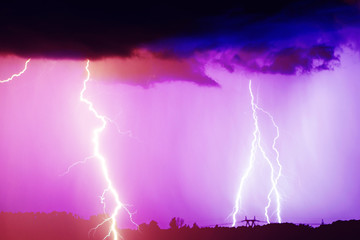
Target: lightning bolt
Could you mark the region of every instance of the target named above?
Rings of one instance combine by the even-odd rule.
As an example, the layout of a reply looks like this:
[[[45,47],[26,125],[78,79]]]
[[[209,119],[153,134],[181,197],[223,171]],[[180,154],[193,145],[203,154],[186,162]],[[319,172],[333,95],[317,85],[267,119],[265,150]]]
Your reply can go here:
[[[78,161],[72,164],[68,167],[66,171],[59,175],[61,177],[66,175],[71,172],[69,171],[74,167],[80,164],[85,164],[89,159],[96,158],[93,156],[89,156],[91,157],[86,157],[84,160],[80,161]]]
[[[259,149],[264,159],[266,160],[270,167],[271,173],[271,184],[272,186],[267,196],[268,202],[267,206],[265,208],[265,216],[268,223],[270,223],[270,218],[268,213],[271,203],[271,198],[274,192],[277,206],[276,209],[277,219],[280,224],[281,222],[281,205],[280,201],[281,197],[277,187],[279,178],[281,177],[281,173],[282,167],[279,160],[279,152],[276,147],[276,143],[279,136],[279,128],[275,122],[273,117],[271,114],[260,107],[255,103],[250,80],[249,83],[249,91],[251,99],[252,118],[254,123],[253,138],[251,146],[251,150],[250,155],[249,164],[244,173],[240,181],[240,185],[237,192],[235,204],[232,214],[232,227],[236,226],[237,221],[236,217],[240,210],[242,205],[242,194],[244,185],[252,170],[254,165],[255,157],[257,150]],[[273,140],[272,149],[276,154],[275,159],[279,169],[276,175],[275,170],[271,160],[269,158],[261,144],[261,134],[259,126],[258,115],[258,111],[262,112],[268,116],[276,130],[276,135]]]
[[[272,115],[271,114],[260,107],[256,106],[258,110],[262,111],[264,113],[270,118],[273,125],[276,130],[276,135],[274,139],[273,140],[272,148],[276,155],[275,159],[278,166],[278,172],[275,178],[274,175],[274,169],[272,164],[269,160],[268,162],[270,166],[271,170],[272,183],[272,187],[267,197],[268,199],[268,204],[265,208],[265,215],[267,219],[267,222],[270,223],[269,217],[268,214],[268,210],[271,204],[271,196],[275,191],[276,207],[276,213],[278,222],[280,223],[282,222],[281,215],[281,197],[277,187],[279,178],[281,177],[282,167],[282,166],[279,160],[279,156],[280,156],[279,152],[276,147],[276,143],[279,137],[280,137],[279,128],[277,124],[276,124]]]
[[[92,141],[94,146],[93,151],[93,157],[100,161],[101,167],[102,172],[107,184],[107,188],[103,192],[101,196],[101,202],[103,205],[105,212],[105,205],[104,201],[106,192],[110,192],[115,201],[116,206],[112,213],[110,217],[106,219],[96,227],[94,229],[98,228],[98,227],[107,222],[111,221],[111,226],[108,233],[104,238],[105,239],[109,237],[113,234],[113,239],[117,240],[119,237],[118,233],[116,229],[116,218],[120,210],[123,209],[128,213],[131,221],[133,223],[138,227],[138,225],[134,222],[132,218],[132,214],[120,201],[118,193],[114,187],[109,175],[106,159],[101,155],[100,150],[99,137],[106,127],[107,123],[105,116],[99,114],[94,107],[92,102],[86,98],[84,96],[90,77],[89,65],[90,61],[87,59],[86,68],[87,76],[83,83],[83,87],[80,93],[80,101],[84,103],[88,106],[89,111],[93,113],[93,115],[102,123],[99,127],[93,130]]]
[[[239,188],[237,193],[236,198],[234,209],[232,215],[233,222],[232,225],[233,228],[236,224],[237,220],[236,221],[236,216],[238,213],[241,207],[242,203],[242,193],[244,185],[244,184],[250,173],[253,167],[255,158],[256,150],[258,146],[258,137],[259,133],[258,122],[258,118],[256,113],[256,109],[254,101],[254,97],[251,88],[251,82],[250,80],[249,87],[251,98],[252,115],[254,122],[253,140],[252,140],[250,156],[249,164],[244,174],[241,179]]]
[[[19,77],[20,76],[27,70],[27,66],[31,59],[29,58],[25,63],[25,65],[23,69],[23,70],[18,73],[14,74],[10,77],[9,78],[4,80],[0,80],[0,83],[4,83],[12,81],[15,77]]]

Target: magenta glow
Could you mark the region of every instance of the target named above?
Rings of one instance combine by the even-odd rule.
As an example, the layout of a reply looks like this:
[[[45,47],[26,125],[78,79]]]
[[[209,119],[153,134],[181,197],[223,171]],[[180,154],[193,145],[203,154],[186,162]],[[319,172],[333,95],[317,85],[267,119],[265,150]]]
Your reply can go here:
[[[204,68],[194,73],[192,68],[185,68],[175,79],[184,81],[156,81],[170,75],[159,68],[153,77],[155,81],[147,88],[115,81],[122,76],[117,69],[111,70],[111,66],[127,66],[123,59],[115,58],[93,61],[89,70],[95,74],[88,85],[88,96],[100,112],[113,120],[115,124],[109,124],[101,137],[100,147],[110,166],[110,174],[124,204],[130,204],[129,209],[136,212],[133,220],[138,223],[147,222],[153,219],[165,228],[172,217],[180,216],[189,224],[196,222],[202,225],[229,222],[228,215],[232,209],[240,178],[239,171],[247,166],[250,150],[253,126],[248,81],[252,79],[259,105],[272,113],[281,131],[278,146],[283,166],[283,176],[279,182],[281,196],[283,222],[318,222],[322,219],[329,222],[340,219],[359,218],[360,211],[357,205],[360,197],[357,174],[359,153],[357,145],[360,136],[357,122],[360,85],[357,78],[358,74],[359,56],[357,51],[344,47],[342,52],[337,52],[341,57],[341,64],[330,71],[321,71],[303,75],[284,75],[254,72],[236,67],[230,72],[212,60],[213,56],[199,56],[204,62]],[[86,76],[85,61],[32,59],[25,74],[16,80],[0,85],[1,133],[0,143],[1,173],[1,211],[23,212],[32,211],[67,211],[86,217],[103,212],[99,198],[106,183],[98,170],[99,163],[92,159],[71,169],[68,175],[59,177],[70,165],[91,155],[91,130],[99,123],[79,100],[82,83]],[[244,191],[243,205],[247,215],[264,216],[264,207],[267,203],[266,195],[270,186],[268,166],[256,163]],[[0,79],[4,79],[23,69],[26,59],[15,57],[1,57]],[[259,122],[270,149],[275,132],[268,118],[259,116]],[[221,86],[199,86],[190,82],[198,76],[212,80]],[[126,213],[121,212],[118,225],[122,227],[132,227]],[[134,71],[127,79],[138,77]],[[182,62],[183,66],[192,66],[190,62]],[[132,58],[132,64],[136,67],[137,60]],[[146,76],[139,72],[140,81]],[[104,81],[111,75],[113,81]],[[147,62],[158,61],[149,57]]]

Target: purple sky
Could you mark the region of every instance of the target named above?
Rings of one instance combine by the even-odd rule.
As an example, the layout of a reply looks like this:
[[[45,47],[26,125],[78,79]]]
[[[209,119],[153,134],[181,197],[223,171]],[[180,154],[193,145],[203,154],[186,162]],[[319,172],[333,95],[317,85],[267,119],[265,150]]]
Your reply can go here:
[[[80,94],[86,75],[86,59],[90,59],[91,78],[85,96],[92,101],[97,111],[112,120],[101,136],[101,151],[107,160],[111,177],[122,201],[134,214],[134,222],[141,223],[155,220],[165,229],[172,217],[182,217],[188,225],[196,222],[202,226],[232,222],[231,217],[240,181],[248,165],[254,126],[249,89],[250,79],[257,104],[273,115],[280,131],[277,145],[283,170],[278,186],[281,197],[281,215],[284,222],[320,223],[322,218],[327,223],[340,219],[360,219],[360,177],[358,173],[360,152],[358,145],[360,140],[359,117],[360,65],[360,5],[358,0],[301,0],[291,1],[277,0],[264,2],[256,1],[224,1],[220,4],[193,2],[188,5],[182,1],[165,4],[152,1],[143,5],[125,1],[120,9],[110,3],[81,5],[76,3],[40,4],[30,1],[28,5],[14,6],[12,2],[4,3],[0,25],[0,81],[23,69],[26,58],[32,58],[26,73],[10,82],[0,84],[0,196],[0,211],[20,212],[37,212],[68,211],[85,218],[103,212],[99,197],[106,185],[98,160],[92,158],[72,168],[68,174],[62,175],[73,163],[84,160],[92,154],[92,130],[101,124],[80,100]],[[264,211],[270,186],[270,169],[265,160],[258,153],[253,169],[244,185],[242,206],[237,219],[247,216],[265,220]],[[270,145],[276,133],[268,117],[259,112],[259,124],[264,149],[268,150],[270,158],[275,157]],[[119,215],[118,227],[133,227],[125,211]],[[115,207],[109,194],[106,203],[109,212]],[[275,205],[269,209],[271,221],[276,221]]]
[[[334,52],[334,56],[340,56],[341,64],[333,63],[332,70],[312,71],[290,75],[257,71],[240,64],[234,65],[230,72],[220,60],[232,58],[233,52],[221,52],[221,56],[212,53],[196,55],[188,60],[159,60],[150,56],[148,60],[111,58],[90,62],[91,80],[86,96],[93,101],[97,110],[112,119],[117,124],[109,124],[101,138],[101,151],[108,161],[111,176],[123,202],[130,205],[129,209],[136,212],[133,219],[138,223],[157,220],[161,227],[167,227],[171,217],[183,217],[188,224],[195,222],[202,226],[232,221],[226,218],[232,211],[239,182],[249,158],[253,126],[248,85],[250,78],[259,105],[272,114],[280,129],[278,147],[284,174],[278,183],[282,198],[282,216],[284,221],[309,223],[320,222],[322,218],[327,222],[360,217],[360,177],[358,173],[360,153],[358,145],[360,139],[359,118],[360,64],[359,52],[350,47],[344,46]],[[100,196],[105,185],[97,160],[92,159],[71,169],[69,174],[59,177],[71,164],[90,156],[92,151],[91,132],[99,123],[79,100],[79,95],[85,75],[85,61],[32,59],[25,74],[11,82],[0,85],[0,157],[1,161],[0,180],[0,210],[13,212],[62,211],[72,212],[86,218],[102,212]],[[264,210],[269,183],[269,168],[261,157],[257,155],[255,168],[244,190],[244,207],[240,216],[249,215],[264,220]],[[21,70],[26,59],[3,55],[0,59],[0,79],[4,79]],[[259,121],[269,148],[275,133],[268,119],[260,115]],[[131,227],[126,214],[121,212],[119,227]],[[147,84],[129,84],[115,80],[125,76],[132,82],[143,81]],[[163,81],[167,78],[184,81]],[[319,66],[314,60],[311,66]],[[165,67],[157,69],[160,64]]]

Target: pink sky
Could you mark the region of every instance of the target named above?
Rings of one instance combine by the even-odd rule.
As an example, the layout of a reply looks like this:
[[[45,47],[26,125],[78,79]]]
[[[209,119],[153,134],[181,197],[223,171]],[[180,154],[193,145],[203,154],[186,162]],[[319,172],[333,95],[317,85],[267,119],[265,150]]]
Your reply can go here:
[[[239,182],[249,158],[253,126],[248,83],[252,79],[256,96],[261,107],[272,113],[280,128],[279,149],[283,172],[279,187],[282,197],[282,216],[284,221],[312,223],[323,219],[327,222],[343,219],[360,218],[358,203],[360,199],[359,150],[360,131],[358,121],[360,114],[358,105],[360,98],[359,66],[360,62],[358,53],[346,48],[341,54],[341,64],[332,71],[315,72],[302,75],[287,76],[276,74],[256,74],[237,68],[231,73],[209,58],[182,60],[159,60],[152,57],[127,59],[109,58],[90,63],[91,78],[86,96],[93,101],[97,110],[113,120],[115,124],[109,124],[101,138],[101,151],[108,161],[111,177],[123,203],[129,204],[129,209],[136,212],[134,219],[138,224],[152,220],[158,221],[161,227],[167,227],[171,217],[182,217],[188,225],[196,222],[202,226],[232,221],[226,218],[232,211]],[[85,218],[102,212],[100,196],[105,185],[97,160],[92,159],[71,169],[70,174],[59,176],[73,163],[82,160],[92,154],[91,132],[99,123],[79,100],[82,83],[86,76],[84,61],[32,59],[25,74],[11,82],[0,85],[0,157],[1,161],[0,180],[0,211],[22,212],[55,211],[68,211]],[[244,207],[240,216],[249,215],[264,220],[264,210],[269,183],[269,168],[259,154],[256,159],[255,168],[244,190]],[[0,79],[5,79],[22,69],[26,59],[4,55],[0,60]],[[260,124],[266,140],[270,142],[275,133],[268,120],[260,115]],[[119,227],[131,227],[126,214],[121,212]],[[205,82],[216,81],[220,87],[209,84],[202,86],[193,82]]]

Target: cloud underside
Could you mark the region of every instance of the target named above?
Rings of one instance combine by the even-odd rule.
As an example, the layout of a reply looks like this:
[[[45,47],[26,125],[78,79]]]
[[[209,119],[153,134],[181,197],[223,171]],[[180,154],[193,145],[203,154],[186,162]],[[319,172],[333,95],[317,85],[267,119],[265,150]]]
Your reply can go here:
[[[265,3],[254,1],[243,3],[236,3],[225,1],[221,4],[192,4],[188,5],[183,2],[168,4],[154,2],[139,6],[128,2],[120,8],[106,4],[68,5],[61,3],[54,5],[36,5],[32,4],[21,6],[5,6],[0,17],[0,54],[13,54],[24,57],[66,59],[87,59],[96,60],[104,58],[115,57],[130,59],[134,57],[139,49],[145,49],[158,59],[179,59],[197,64],[193,62],[197,53],[215,52],[226,53],[212,59],[231,72],[237,67],[253,72],[259,72],[267,74],[284,74],[289,75],[307,73],[314,71],[330,70],[340,64],[340,58],[335,51],[349,40],[342,29],[359,27],[360,12],[356,1],[331,0],[327,1],[279,1]],[[188,73],[171,75],[169,79],[182,81],[189,76],[193,77],[190,81],[200,85],[217,86],[216,82],[186,65],[179,66]],[[157,69],[156,76],[150,82],[163,81],[170,74],[165,70]],[[141,81],[135,80],[128,83],[144,85]]]
[[[237,66],[251,72],[257,72],[271,74],[278,74],[289,75],[309,73],[315,71],[328,70],[332,70],[340,64],[340,56],[335,54],[335,47],[324,45],[316,45],[307,48],[295,47],[289,47],[278,50],[267,49],[260,51],[253,51],[246,49],[241,50],[222,58],[220,57],[214,61],[218,63],[230,72],[234,71]]]

